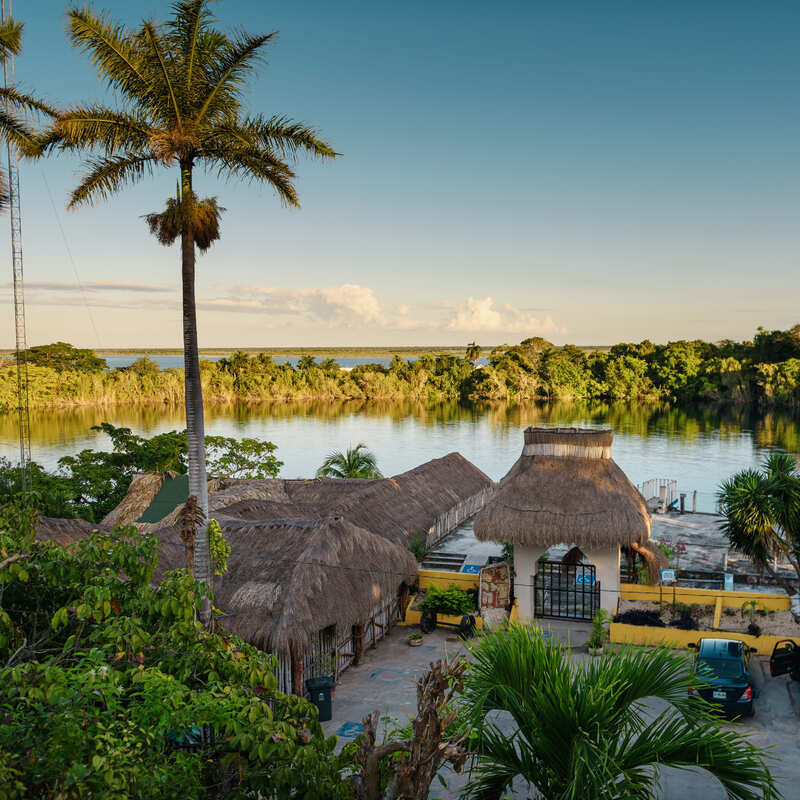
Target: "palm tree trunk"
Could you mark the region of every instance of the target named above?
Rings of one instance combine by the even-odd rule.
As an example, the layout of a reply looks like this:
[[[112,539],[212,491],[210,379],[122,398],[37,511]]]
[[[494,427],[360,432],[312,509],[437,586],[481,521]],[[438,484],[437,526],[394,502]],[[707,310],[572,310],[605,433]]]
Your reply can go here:
[[[208,531],[208,493],[205,456],[203,404],[197,332],[195,292],[195,246],[193,232],[187,221],[191,219],[193,198],[191,164],[181,164],[181,199],[184,223],[181,238],[182,260],[182,294],[185,383],[185,402],[188,451],[189,493],[197,498],[199,517],[194,550],[194,578],[211,586],[211,566]],[[202,610],[203,623],[208,625],[210,621],[210,604],[206,600]]]

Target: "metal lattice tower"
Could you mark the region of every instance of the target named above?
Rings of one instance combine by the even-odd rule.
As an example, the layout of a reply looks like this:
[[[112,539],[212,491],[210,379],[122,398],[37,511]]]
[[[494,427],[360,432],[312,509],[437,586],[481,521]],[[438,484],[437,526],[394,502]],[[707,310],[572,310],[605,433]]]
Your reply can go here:
[[[31,456],[28,372],[26,357],[27,345],[25,310],[19,173],[16,154],[13,147],[7,142],[8,191],[11,238],[16,349],[18,404],[18,420],[20,459],[21,489],[25,495],[31,490],[31,475],[30,468]],[[8,88],[14,84],[14,57],[10,54],[3,64],[4,87]],[[2,0],[2,22],[11,16],[11,0]],[[9,104],[6,98],[6,112],[9,113]]]

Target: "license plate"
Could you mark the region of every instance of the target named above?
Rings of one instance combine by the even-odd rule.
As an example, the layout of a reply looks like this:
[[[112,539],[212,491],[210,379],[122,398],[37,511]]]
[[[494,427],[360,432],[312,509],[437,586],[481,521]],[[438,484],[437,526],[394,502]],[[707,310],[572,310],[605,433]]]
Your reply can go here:
[[[713,691],[713,699],[716,699],[723,700],[727,699],[727,693],[724,691]]]

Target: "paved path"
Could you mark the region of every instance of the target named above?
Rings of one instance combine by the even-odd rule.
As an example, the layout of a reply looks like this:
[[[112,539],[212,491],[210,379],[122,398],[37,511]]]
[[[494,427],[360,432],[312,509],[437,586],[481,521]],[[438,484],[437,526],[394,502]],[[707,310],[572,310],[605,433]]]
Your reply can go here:
[[[340,746],[356,737],[361,729],[361,719],[376,709],[384,716],[405,724],[416,711],[415,679],[430,663],[446,653],[452,654],[464,652],[464,646],[457,638],[440,629],[425,637],[423,646],[409,647],[406,632],[413,629],[395,628],[389,637],[384,639],[373,649],[367,651],[362,666],[348,668],[337,687],[333,704],[333,720],[323,724],[327,734],[338,734]],[[791,685],[795,702],[793,708],[788,677],[770,678],[767,659],[754,659],[754,681],[762,693],[757,700],[755,717],[735,726],[759,747],[774,747],[775,771],[786,800],[800,800],[800,724],[795,709],[800,713],[800,684]],[[724,800],[725,793],[712,777],[701,773],[665,769],[660,797],[664,800]],[[588,635],[588,626],[552,622],[551,633],[579,648]],[[449,770],[442,773],[447,783],[446,789],[435,784],[430,797],[445,800],[458,798],[465,782],[465,776],[453,775]],[[507,796],[519,800],[531,796],[527,787],[520,786]]]

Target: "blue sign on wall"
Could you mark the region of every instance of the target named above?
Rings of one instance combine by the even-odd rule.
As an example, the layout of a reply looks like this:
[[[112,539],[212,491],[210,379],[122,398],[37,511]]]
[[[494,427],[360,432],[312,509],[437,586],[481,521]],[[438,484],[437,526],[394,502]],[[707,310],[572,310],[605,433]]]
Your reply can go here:
[[[576,585],[594,585],[595,581],[595,575],[592,573],[586,573],[582,574],[576,574]]]
[[[479,574],[481,570],[481,566],[474,564],[464,564],[459,572],[464,573],[475,574]]]

